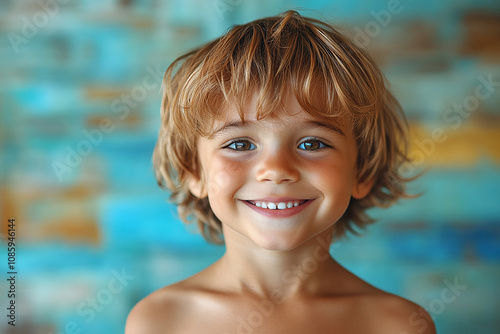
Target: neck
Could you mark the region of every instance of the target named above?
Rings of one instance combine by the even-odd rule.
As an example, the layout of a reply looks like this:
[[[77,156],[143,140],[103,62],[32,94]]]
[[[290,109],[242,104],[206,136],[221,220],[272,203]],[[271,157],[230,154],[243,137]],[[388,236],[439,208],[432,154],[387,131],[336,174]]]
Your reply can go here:
[[[340,266],[330,257],[329,248],[331,240],[331,230],[328,230],[292,250],[268,250],[257,246],[244,237],[234,231],[225,231],[226,239],[226,252],[218,263],[219,277],[223,277],[227,286],[239,293],[250,293],[261,297],[268,298],[281,294],[283,299],[302,294],[312,294],[319,293],[329,285],[328,277]]]

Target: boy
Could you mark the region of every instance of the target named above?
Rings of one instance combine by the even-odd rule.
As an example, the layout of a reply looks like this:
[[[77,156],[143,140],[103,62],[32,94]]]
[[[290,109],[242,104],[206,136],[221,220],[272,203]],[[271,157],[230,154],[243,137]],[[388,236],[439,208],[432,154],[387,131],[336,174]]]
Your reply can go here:
[[[165,75],[161,130],[153,160],[159,183],[169,189],[184,221],[196,221],[207,240],[226,244],[226,251],[221,259],[193,277],[154,292],[136,305],[129,315],[126,327],[126,334],[167,333],[393,333],[436,333],[432,320],[420,307],[406,300],[379,290],[358,278],[339,265],[329,254],[329,246],[333,239],[371,222],[364,210],[373,206],[387,206],[405,194],[404,179],[397,170],[407,160],[405,152],[405,121],[399,106],[386,87],[383,76],[370,58],[350,41],[331,27],[319,21],[288,11],[279,16],[267,18],[234,27],[224,36],[178,59],[170,66]]]

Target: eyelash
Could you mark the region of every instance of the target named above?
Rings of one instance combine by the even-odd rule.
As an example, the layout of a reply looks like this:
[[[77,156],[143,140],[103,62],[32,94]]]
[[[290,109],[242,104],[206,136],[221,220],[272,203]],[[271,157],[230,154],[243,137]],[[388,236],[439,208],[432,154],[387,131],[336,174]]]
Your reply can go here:
[[[309,139],[305,140],[299,144],[298,148],[305,151],[318,151],[322,150],[326,148],[331,148],[333,147],[325,143],[321,140],[317,138],[307,138]],[[315,142],[319,144],[319,146],[317,149],[309,150],[308,150],[304,148],[299,148],[302,146],[306,143],[312,143],[310,142]]]
[[[322,150],[326,148],[331,148],[333,147],[316,138],[307,138],[309,139],[305,140],[299,144],[298,148],[305,151],[317,151]],[[248,139],[238,138],[233,140],[228,144],[222,147],[225,149],[229,149],[235,151],[248,151],[256,149],[256,148],[255,144],[251,143]],[[311,150],[305,149],[307,148],[300,148],[306,143],[312,143],[310,142],[315,142],[319,144],[319,147],[315,149]],[[238,149],[236,148],[236,144],[240,144],[241,143],[245,143],[250,145],[250,149]]]
[[[246,139],[240,138],[236,138],[223,147],[225,149],[229,149],[235,151],[247,151],[252,150],[256,148],[256,146],[248,140]],[[236,148],[236,145],[234,148],[230,147],[239,143],[247,143],[251,145],[251,149],[245,150],[241,150]]]

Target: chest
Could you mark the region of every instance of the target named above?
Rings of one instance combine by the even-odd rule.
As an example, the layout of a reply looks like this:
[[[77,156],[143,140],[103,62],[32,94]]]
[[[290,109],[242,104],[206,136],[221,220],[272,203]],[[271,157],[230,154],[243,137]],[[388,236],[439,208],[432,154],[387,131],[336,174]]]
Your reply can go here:
[[[207,309],[203,312],[197,309],[197,314],[192,314],[189,321],[184,321],[179,329],[179,333],[234,334],[272,334],[335,333],[370,333],[357,313],[348,307],[337,305],[324,305],[301,303],[289,305],[280,305],[267,300],[233,304],[230,308],[218,307]]]

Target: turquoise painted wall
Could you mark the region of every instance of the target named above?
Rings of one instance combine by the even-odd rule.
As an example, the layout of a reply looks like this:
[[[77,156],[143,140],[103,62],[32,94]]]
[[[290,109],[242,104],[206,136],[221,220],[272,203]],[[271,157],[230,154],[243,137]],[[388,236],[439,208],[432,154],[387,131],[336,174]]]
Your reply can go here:
[[[498,285],[500,272],[500,2],[492,0],[394,1],[193,0],[183,1],[124,0],[88,1],[64,0],[6,1],[0,2],[0,232],[0,277],[8,278],[8,218],[16,218],[16,328],[7,325],[9,281],[0,280],[0,333],[122,333],[127,314],[136,302],[154,290],[195,273],[217,259],[225,249],[206,244],[193,228],[180,224],[173,206],[165,202],[168,195],[157,187],[151,167],[151,156],[159,126],[160,81],[169,63],[184,52],[223,33],[229,26],[292,9],[342,26],[373,55],[386,74],[407,113],[412,130],[412,153],[415,163],[407,166],[409,172],[427,170],[410,188],[423,194],[418,199],[402,201],[391,209],[372,212],[380,220],[359,237],[351,237],[332,246],[331,252],[342,264],[375,285],[423,305],[435,319],[439,333],[499,333],[500,290]]]

